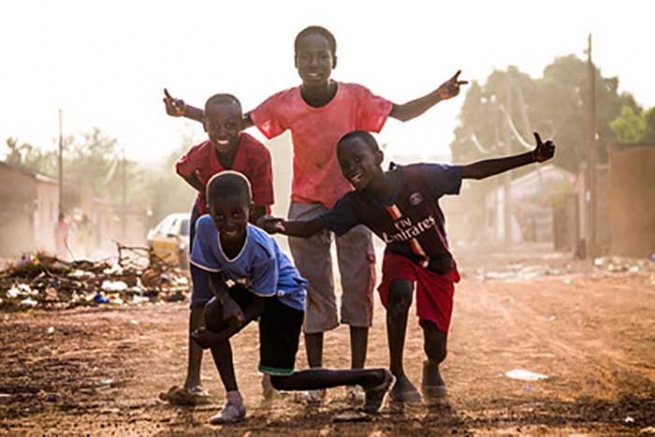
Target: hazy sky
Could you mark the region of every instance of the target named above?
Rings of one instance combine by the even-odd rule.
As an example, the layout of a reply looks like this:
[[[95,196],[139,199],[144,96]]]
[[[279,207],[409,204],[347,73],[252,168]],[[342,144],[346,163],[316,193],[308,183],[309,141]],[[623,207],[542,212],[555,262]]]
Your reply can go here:
[[[0,55],[2,62],[0,86],[0,143],[10,136],[43,147],[54,148],[58,129],[57,110],[63,107],[65,135],[97,127],[119,140],[131,158],[153,161],[179,147],[184,132],[203,138],[202,126],[166,116],[161,101],[163,88],[197,106],[215,92],[232,92],[248,110],[273,93],[300,83],[293,62],[293,40],[298,31],[311,24],[324,25],[336,35],[338,63],[333,79],[358,83],[399,104],[429,92],[459,69],[463,71],[461,78],[483,82],[492,71],[514,65],[536,78],[556,56],[574,53],[583,58],[589,32],[594,34],[594,57],[604,76],[620,76],[620,91],[630,91],[644,107],[655,106],[655,69],[652,62],[654,36],[651,24],[655,13],[654,1],[517,1],[318,1],[250,0],[241,1],[55,1],[3,0],[0,4]],[[447,154],[463,95],[451,101],[441,103],[420,118],[403,124],[390,120],[379,138],[388,144],[392,153],[403,151],[416,155],[436,153]]]

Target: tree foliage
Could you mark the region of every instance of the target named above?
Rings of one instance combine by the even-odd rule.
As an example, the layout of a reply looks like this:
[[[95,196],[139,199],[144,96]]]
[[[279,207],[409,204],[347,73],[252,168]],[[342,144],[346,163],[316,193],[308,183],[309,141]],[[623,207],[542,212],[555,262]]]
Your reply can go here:
[[[544,69],[543,77],[533,79],[513,66],[504,71],[496,71],[491,74],[484,85],[474,83],[468,91],[460,115],[460,123],[455,132],[455,138],[451,145],[454,161],[465,162],[526,150],[519,137],[533,144],[532,131],[539,131],[543,137],[552,137],[558,146],[555,164],[574,172],[586,158],[587,136],[587,109],[590,95],[588,91],[589,75],[587,63],[573,55],[558,58]],[[618,77],[604,78],[596,68],[597,150],[599,163],[607,160],[607,144],[617,138],[609,123],[618,117],[624,106],[636,111],[640,109],[632,96],[626,93],[618,94]],[[508,117],[515,128],[510,128]]]
[[[655,144],[655,107],[648,109],[650,110],[643,111],[639,108],[636,110],[629,106],[623,106],[620,116],[613,120],[610,124],[610,129],[615,132],[619,140],[623,143],[642,143]]]

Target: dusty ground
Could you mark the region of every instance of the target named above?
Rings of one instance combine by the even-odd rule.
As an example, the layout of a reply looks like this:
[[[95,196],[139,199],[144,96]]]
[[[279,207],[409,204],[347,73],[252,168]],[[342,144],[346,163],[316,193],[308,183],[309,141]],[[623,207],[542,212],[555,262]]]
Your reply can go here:
[[[206,422],[220,407],[224,396],[208,353],[203,364],[204,380],[213,397],[213,404],[196,408],[168,406],[157,399],[157,394],[182,381],[185,367],[187,311],[184,304],[153,305],[139,308],[98,308],[72,311],[0,314],[0,433],[15,435],[152,435],[325,436],[398,436],[514,434],[527,435],[563,434],[624,435],[644,434],[655,425],[655,273],[646,271],[605,274],[537,247],[488,252],[458,250],[463,279],[458,288],[449,355],[443,370],[451,394],[441,403],[402,409],[387,405],[380,414],[363,422],[338,422],[335,417],[348,410],[343,389],[332,389],[324,406],[314,409],[294,402],[290,395],[280,395],[270,403],[264,403],[257,373],[257,326],[248,327],[235,341],[236,368],[248,408],[248,420],[232,426],[212,427]],[[326,336],[326,365],[344,368],[349,364],[348,330],[343,327]],[[421,333],[414,319],[410,324],[405,359],[409,375],[419,385],[422,358]],[[378,308],[370,340],[368,366],[383,366],[387,361],[383,310]],[[531,382],[508,379],[503,373],[513,369],[524,369],[548,375],[546,380]],[[299,367],[305,367],[304,354],[299,354]]]

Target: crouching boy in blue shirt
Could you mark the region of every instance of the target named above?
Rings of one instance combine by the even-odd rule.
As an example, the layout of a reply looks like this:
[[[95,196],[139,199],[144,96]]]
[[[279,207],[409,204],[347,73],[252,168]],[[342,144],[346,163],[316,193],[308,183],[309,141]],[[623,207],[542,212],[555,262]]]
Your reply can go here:
[[[240,172],[225,171],[216,175],[208,182],[206,195],[210,213],[198,219],[191,257],[192,264],[209,272],[210,287],[215,296],[205,307],[205,326],[191,333],[194,341],[202,347],[211,349],[213,358],[227,393],[227,400],[222,410],[209,421],[213,424],[237,422],[245,417],[245,406],[237,386],[232,357],[230,338],[259,316],[260,346],[259,371],[269,375],[274,388],[287,391],[320,389],[351,385],[361,385],[366,393],[364,411],[372,413],[379,409],[394,378],[388,369],[361,369],[335,370],[318,368],[294,372],[294,367],[304,315],[306,280],[300,276],[296,268],[280,250],[275,240],[264,231],[250,224],[249,219],[253,204],[249,182]]]

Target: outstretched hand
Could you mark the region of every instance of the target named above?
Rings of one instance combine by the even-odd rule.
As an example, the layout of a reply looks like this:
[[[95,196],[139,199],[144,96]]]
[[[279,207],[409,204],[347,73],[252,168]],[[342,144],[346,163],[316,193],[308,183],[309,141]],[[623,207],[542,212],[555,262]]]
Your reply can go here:
[[[260,217],[257,222],[257,226],[264,230],[270,234],[275,234],[280,232],[284,232],[285,228],[284,227],[284,220],[280,218],[269,215],[265,215]]]
[[[186,105],[183,100],[174,98],[171,96],[166,88],[164,88],[165,97],[162,99],[165,104],[166,111],[168,115],[176,117],[184,116],[186,111]]]
[[[555,143],[549,139],[543,142],[538,132],[534,132],[535,139],[537,144],[535,149],[533,150],[532,155],[536,162],[542,162],[546,161],[550,159],[554,156],[555,150]]]
[[[438,87],[437,93],[442,100],[453,98],[459,94],[461,85],[467,85],[469,82],[465,80],[459,80],[458,78],[461,73],[461,70],[458,70],[455,75],[445,82]]]

